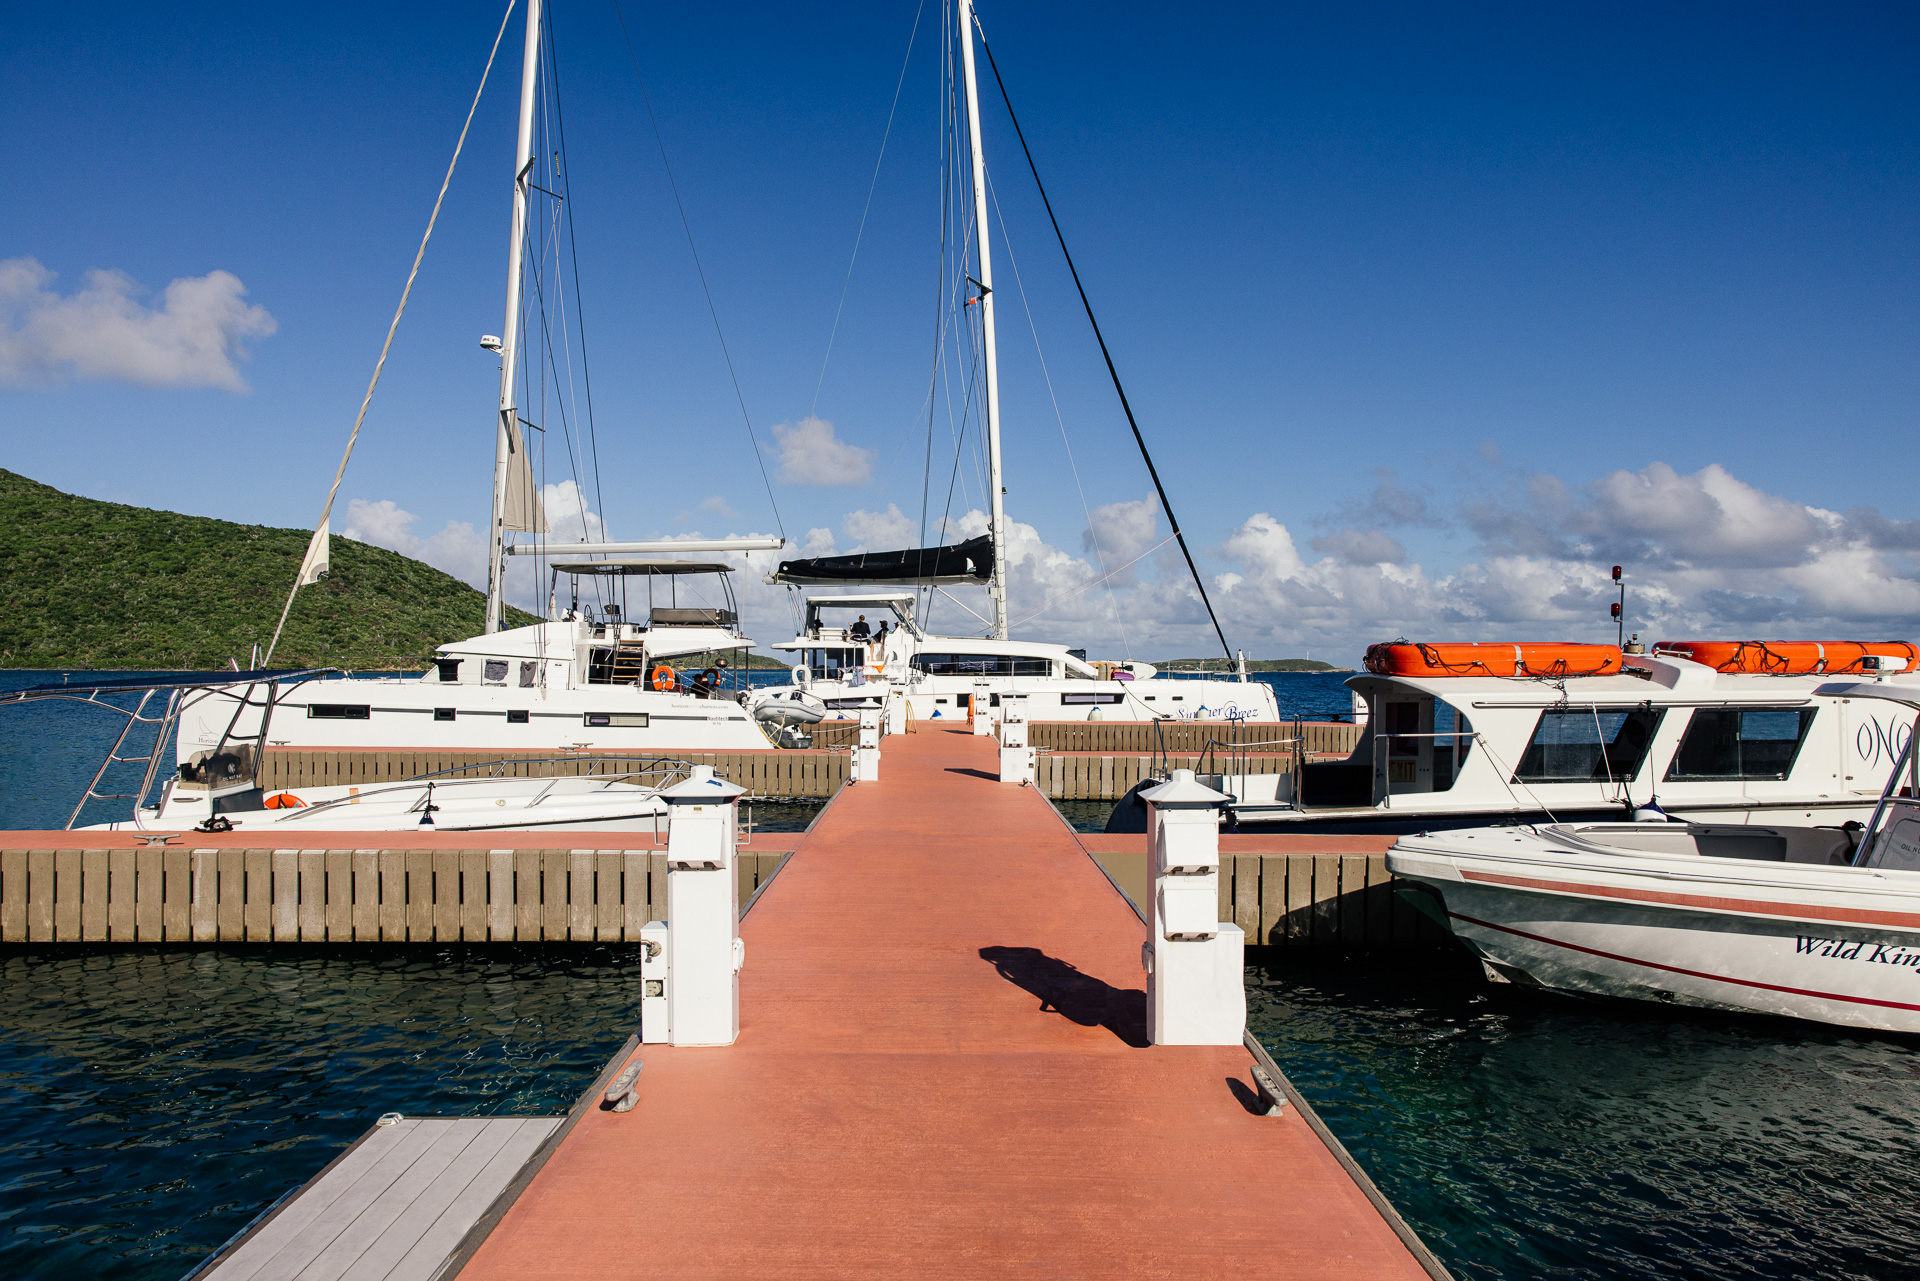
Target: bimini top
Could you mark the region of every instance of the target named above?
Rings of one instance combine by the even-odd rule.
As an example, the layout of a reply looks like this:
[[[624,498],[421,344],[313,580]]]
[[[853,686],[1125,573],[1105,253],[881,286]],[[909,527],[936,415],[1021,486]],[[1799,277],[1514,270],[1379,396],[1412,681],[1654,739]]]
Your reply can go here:
[[[669,559],[637,558],[618,558],[613,559],[586,561],[553,561],[551,567],[555,572],[582,575],[623,576],[674,575],[734,572],[734,566],[718,562],[697,562]]]

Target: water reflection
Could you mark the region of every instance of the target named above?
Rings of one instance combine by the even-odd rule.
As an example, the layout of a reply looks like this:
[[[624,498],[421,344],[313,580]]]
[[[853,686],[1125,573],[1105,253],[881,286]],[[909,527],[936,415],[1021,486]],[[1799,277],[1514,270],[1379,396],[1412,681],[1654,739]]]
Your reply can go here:
[[[76,950],[0,955],[0,1276],[177,1278],[284,1192],[309,1177],[385,1110],[422,1115],[553,1115],[565,1110],[637,1022],[638,962],[610,948],[502,947],[457,949],[249,950]]]
[[[1803,1024],[1572,998],[1485,983],[1465,958],[1444,953],[1277,959],[1250,972],[1252,1028],[1401,1211],[1460,1277],[1910,1277],[1919,1272],[1920,1210],[1911,1192],[1920,1168],[1914,1118],[1920,1114],[1920,1065],[1913,1042]]]

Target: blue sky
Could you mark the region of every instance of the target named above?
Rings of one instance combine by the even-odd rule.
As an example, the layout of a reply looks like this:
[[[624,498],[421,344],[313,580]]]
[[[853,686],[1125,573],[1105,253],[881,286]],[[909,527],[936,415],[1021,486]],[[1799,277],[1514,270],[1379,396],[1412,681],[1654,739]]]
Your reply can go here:
[[[1237,642],[1253,653],[1354,658],[1369,638],[1607,637],[1605,568],[1627,563],[1645,628],[1695,634],[1910,634],[1920,629],[1909,446],[1917,397],[1920,21],[1909,7],[1248,6],[993,5],[981,13],[1170,493]],[[9,17],[0,133],[17,171],[0,238],[0,465],[75,493],[232,519],[309,526],[317,513],[504,5],[26,9]],[[825,380],[822,359],[916,5],[656,6],[624,7],[756,434],[778,476],[785,434],[812,412],[833,425],[804,438],[870,456],[861,470],[789,468],[774,493],[789,537],[840,551],[918,531],[937,228],[937,4],[926,7]],[[619,537],[775,528],[610,2],[561,0],[553,6],[608,530]],[[500,328],[519,16],[515,16],[341,498],[361,502],[358,533],[468,573],[490,477],[494,365],[476,339]],[[1018,616],[1100,572],[1019,292],[1024,287],[1101,548],[1113,564],[1166,535],[1002,112],[986,112],[988,157],[1006,226],[996,251],[1006,437]],[[1156,656],[1207,651],[1192,599],[1164,550],[1033,620],[1025,634]],[[115,347],[155,317],[216,341],[140,362]],[[762,593],[757,626],[770,640],[784,611]]]

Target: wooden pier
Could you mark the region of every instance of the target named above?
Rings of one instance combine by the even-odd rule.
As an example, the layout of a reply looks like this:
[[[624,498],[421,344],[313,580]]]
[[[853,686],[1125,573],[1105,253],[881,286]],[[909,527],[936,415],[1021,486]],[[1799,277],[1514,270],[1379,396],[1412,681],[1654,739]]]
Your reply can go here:
[[[0,836],[0,944],[78,944],[626,942],[637,940],[643,924],[666,916],[665,828],[658,843],[647,833],[307,833],[277,836],[271,849],[246,832],[172,834],[167,845],[146,845],[136,833],[10,832]],[[742,902],[770,877],[800,838],[792,833],[755,833],[738,858]]]
[[[495,833],[488,836],[422,831],[352,836],[316,832],[277,838],[271,848],[245,833],[171,835],[163,847],[126,833],[0,832],[0,944],[419,943],[633,942],[646,921],[666,919],[665,853],[650,833]],[[1445,944],[1448,937],[1396,895],[1384,858],[1393,836],[1222,835],[1220,919],[1240,924],[1251,947],[1400,947]],[[1073,839],[1137,904],[1146,884],[1145,836],[1077,835]],[[742,902],[771,879],[802,834],[755,832],[739,854]],[[911,938],[928,925],[917,913],[896,922]]]
[[[1300,1102],[1270,1117],[1253,1103],[1250,1048],[1149,1046],[1145,1042],[1141,919],[1034,789],[998,784],[993,741],[952,731],[889,738],[880,781],[843,790],[742,920],[741,1037],[726,1049],[647,1047],[636,1107],[623,1114],[591,1107],[498,1211],[497,1224],[464,1243],[444,1275],[474,1280],[566,1277],[1239,1276],[1417,1278],[1447,1275]]]
[[[1029,726],[1029,740],[1039,751],[1037,783],[1050,799],[1116,800],[1153,772],[1181,768],[1262,774],[1290,772],[1296,760],[1293,738],[1307,757],[1345,757],[1357,742],[1360,727],[1343,723],[1299,722],[1275,723],[1192,721],[1136,722],[1075,722],[1037,722]],[[616,772],[622,753],[583,753],[576,759],[556,759],[555,752],[460,751],[424,748],[313,750],[282,748],[266,752],[260,781],[270,789],[328,786],[370,786],[397,782],[440,771],[500,764],[498,772],[510,778]],[[847,782],[855,723],[828,721],[813,727],[813,748],[674,753],[675,759],[706,765],[756,798],[828,798]],[[920,722],[909,733],[951,733],[943,722]],[[1232,751],[1231,767],[1222,761]]]

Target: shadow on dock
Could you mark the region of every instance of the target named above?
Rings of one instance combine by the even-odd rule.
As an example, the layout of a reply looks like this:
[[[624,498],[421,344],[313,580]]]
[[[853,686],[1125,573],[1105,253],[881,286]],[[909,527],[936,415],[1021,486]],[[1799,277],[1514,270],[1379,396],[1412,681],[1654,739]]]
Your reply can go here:
[[[1104,1027],[1130,1047],[1143,1048],[1149,1045],[1145,1029],[1146,995],[1142,989],[1120,989],[1086,974],[1070,964],[1032,947],[989,946],[979,949],[979,955],[994,966],[1003,978],[1040,999],[1040,1011],[1056,1013],[1081,1026]]]

